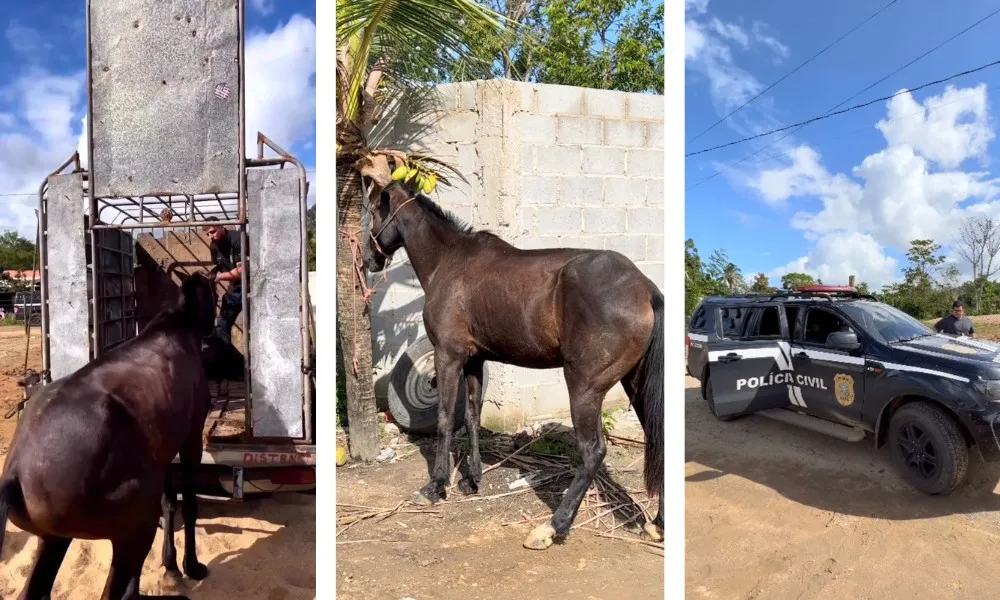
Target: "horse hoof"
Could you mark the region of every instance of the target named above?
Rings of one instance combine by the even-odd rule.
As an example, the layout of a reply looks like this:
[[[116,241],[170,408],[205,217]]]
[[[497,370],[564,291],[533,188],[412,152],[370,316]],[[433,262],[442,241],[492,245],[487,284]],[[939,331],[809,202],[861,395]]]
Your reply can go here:
[[[656,542],[663,542],[663,529],[651,522],[646,522],[643,526],[644,531],[651,541]]]
[[[435,501],[429,498],[422,492],[417,492],[411,501],[415,504],[422,506],[430,506],[434,505]]]
[[[198,581],[205,579],[208,575],[208,568],[200,563],[196,562],[191,565],[185,564],[184,571],[188,578]]]
[[[459,482],[458,487],[461,493],[465,495],[474,495],[478,493],[478,485],[467,479],[463,479]]]
[[[556,532],[550,524],[546,523],[534,528],[522,545],[526,548],[536,550],[544,550],[550,547],[553,543],[553,538]]]

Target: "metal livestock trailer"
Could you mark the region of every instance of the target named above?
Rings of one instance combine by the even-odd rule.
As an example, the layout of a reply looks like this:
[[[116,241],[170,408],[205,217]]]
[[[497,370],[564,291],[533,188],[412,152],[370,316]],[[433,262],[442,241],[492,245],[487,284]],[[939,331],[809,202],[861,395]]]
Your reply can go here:
[[[315,486],[314,383],[314,333],[308,283],[306,224],[308,180],[302,163],[258,132],[256,158],[246,158],[244,83],[244,0],[89,0],[87,4],[88,83],[87,170],[76,154],[54,171],[39,188],[39,209],[43,372],[47,382],[66,376],[108,350],[131,339],[179,291],[177,274],[210,270],[209,242],[201,230],[210,220],[238,231],[242,241],[242,312],[234,330],[229,360],[215,363],[211,410],[204,434],[203,483],[218,493],[242,499],[244,492],[311,489]]]

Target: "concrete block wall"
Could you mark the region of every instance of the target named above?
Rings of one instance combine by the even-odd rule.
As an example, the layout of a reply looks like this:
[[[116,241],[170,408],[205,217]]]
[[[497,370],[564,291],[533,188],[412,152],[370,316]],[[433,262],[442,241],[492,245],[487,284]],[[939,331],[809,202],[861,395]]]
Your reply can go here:
[[[389,143],[430,154],[454,164],[469,182],[441,188],[433,194],[434,200],[477,228],[487,229],[520,248],[574,247],[615,250],[627,256],[659,286],[663,288],[663,102],[661,96],[497,80],[438,85],[437,107],[411,119],[402,113],[386,139]],[[422,322],[423,293],[402,252],[397,255],[373,299],[372,321],[377,397],[385,398],[389,373],[410,342],[425,334]],[[490,362],[484,410],[485,422],[510,428],[543,416],[562,416],[568,413],[568,397],[561,369],[529,370]],[[612,402],[626,400],[619,385],[608,396]]]

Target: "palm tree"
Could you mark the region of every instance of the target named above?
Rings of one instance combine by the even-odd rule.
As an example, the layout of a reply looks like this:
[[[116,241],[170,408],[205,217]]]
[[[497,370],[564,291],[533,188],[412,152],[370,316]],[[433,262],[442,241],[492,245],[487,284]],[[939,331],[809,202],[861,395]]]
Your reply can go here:
[[[423,81],[431,71],[468,55],[468,32],[495,31],[499,37],[509,34],[500,15],[472,0],[337,0],[336,110],[338,235],[337,240],[337,327],[346,387],[351,457],[365,461],[374,459],[379,449],[373,381],[371,327],[365,271],[357,244],[363,243],[362,210],[365,187],[371,196],[390,183],[392,172],[405,162],[423,164],[428,172],[441,169],[462,178],[453,168],[426,155],[415,154],[381,144],[376,125],[394,111],[433,98]],[[435,173],[440,184],[449,185],[448,177]]]
[[[743,277],[739,267],[730,262],[725,265],[722,275],[722,281],[729,288],[730,293],[734,293],[738,287],[744,284]]]

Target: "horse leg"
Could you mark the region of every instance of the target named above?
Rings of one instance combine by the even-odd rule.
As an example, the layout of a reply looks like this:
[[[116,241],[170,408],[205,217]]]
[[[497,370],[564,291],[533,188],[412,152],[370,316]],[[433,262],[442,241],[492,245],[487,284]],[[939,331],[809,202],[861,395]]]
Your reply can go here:
[[[459,483],[459,490],[466,494],[474,494],[478,492],[478,488],[482,475],[482,465],[479,442],[479,434],[481,418],[482,394],[483,360],[468,361],[465,367],[465,375],[468,398],[466,412],[466,428],[469,434],[470,448],[467,474]]]
[[[439,405],[438,403],[437,444],[435,460],[430,480],[414,498],[413,502],[419,505],[431,505],[441,499],[450,474],[450,448],[459,379],[463,371],[465,359],[457,353],[435,348],[435,368],[438,385]]]
[[[182,450],[180,458],[182,470],[182,511],[185,537],[184,572],[190,579],[201,580],[207,577],[208,573],[207,567],[198,561],[196,549],[196,527],[197,513],[196,480],[197,471],[201,463],[203,448],[201,435],[203,431],[199,427],[192,435],[189,441]]]
[[[528,549],[544,550],[552,545],[554,536],[563,536],[567,535],[584,496],[589,488],[606,454],[606,444],[600,428],[600,410],[606,390],[583,384],[567,369],[566,374],[570,392],[571,417],[581,458],[581,463],[573,480],[553,516],[550,520],[532,530],[523,544]]]
[[[152,546],[157,527],[155,513],[151,512],[150,518],[144,519],[126,532],[128,536],[112,540],[113,558],[106,585],[101,600],[188,600],[186,596],[146,596],[139,593],[139,581],[144,562]]]
[[[71,538],[47,537],[41,539],[35,557],[34,564],[26,585],[19,596],[19,600],[46,600],[50,598],[53,586],[59,569],[71,542]]]
[[[164,491],[161,502],[162,508],[163,537],[162,552],[162,565],[169,574],[180,576],[180,574],[176,558],[176,548],[174,538],[174,516],[176,509],[176,494],[173,488],[173,484],[169,465],[164,475]]]

